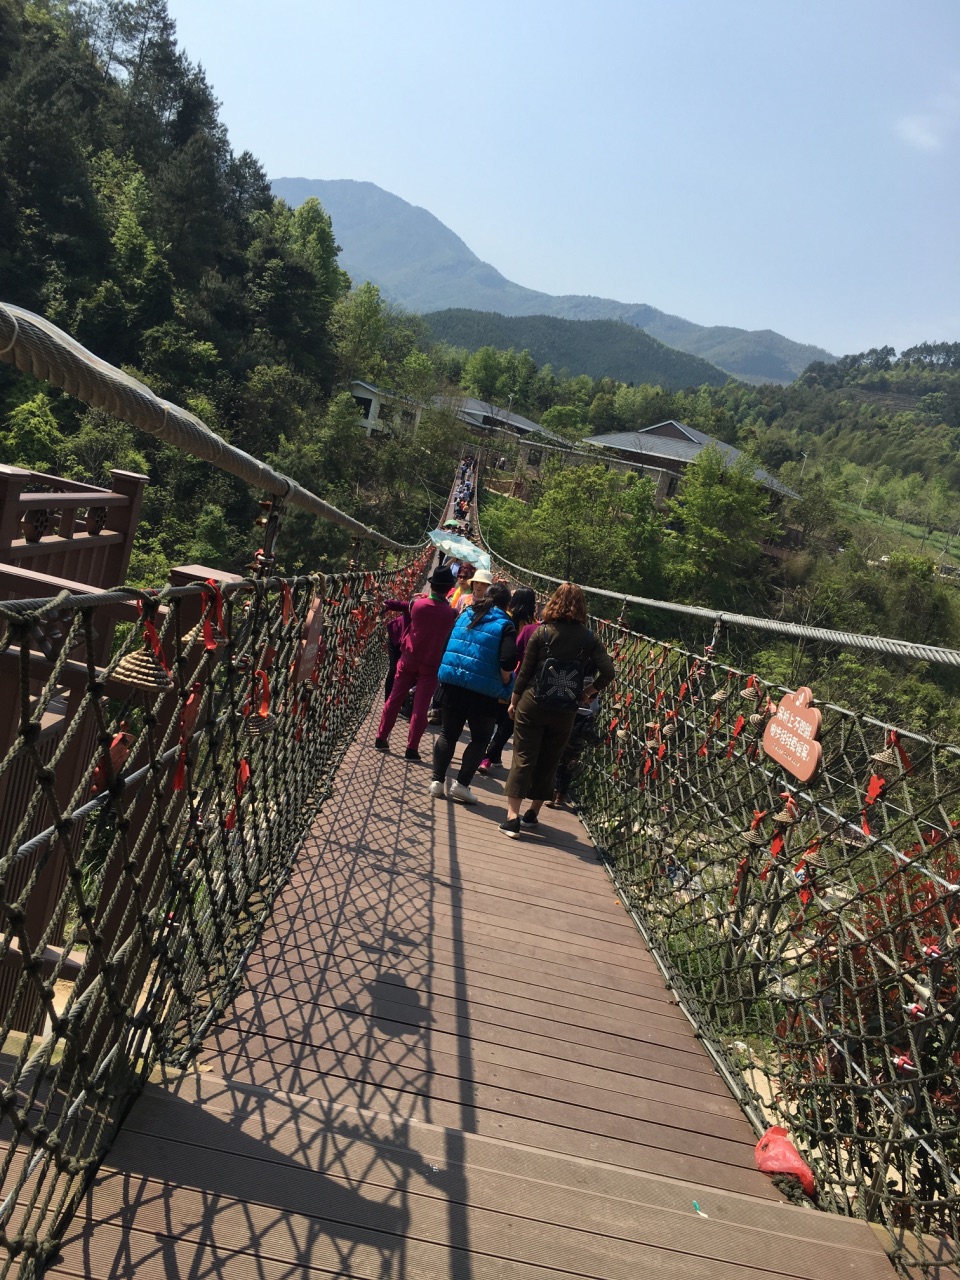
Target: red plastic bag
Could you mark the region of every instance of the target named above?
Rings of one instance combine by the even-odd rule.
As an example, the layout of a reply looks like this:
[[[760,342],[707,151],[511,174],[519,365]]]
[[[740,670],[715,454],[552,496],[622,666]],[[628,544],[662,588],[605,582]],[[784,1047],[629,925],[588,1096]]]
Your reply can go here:
[[[813,1172],[787,1137],[787,1130],[779,1126],[772,1126],[762,1136],[755,1149],[755,1160],[760,1171],[770,1174],[789,1174],[798,1178],[806,1195],[811,1198],[815,1198],[816,1186]]]

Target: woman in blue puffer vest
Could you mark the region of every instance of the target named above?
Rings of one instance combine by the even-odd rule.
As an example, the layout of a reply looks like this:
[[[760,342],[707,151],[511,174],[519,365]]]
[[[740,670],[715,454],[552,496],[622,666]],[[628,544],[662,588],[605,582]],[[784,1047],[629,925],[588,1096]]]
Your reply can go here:
[[[471,738],[464,751],[458,775],[447,791],[449,798],[468,804],[477,803],[477,798],[468,787],[482,759],[497,718],[500,703],[510,700],[516,658],[516,628],[505,610],[510,598],[510,588],[504,583],[493,583],[481,599],[464,610],[454,626],[439,670],[441,721],[441,731],[434,743],[432,780],[429,793],[435,798],[443,798],[447,771],[465,725],[469,725]]]

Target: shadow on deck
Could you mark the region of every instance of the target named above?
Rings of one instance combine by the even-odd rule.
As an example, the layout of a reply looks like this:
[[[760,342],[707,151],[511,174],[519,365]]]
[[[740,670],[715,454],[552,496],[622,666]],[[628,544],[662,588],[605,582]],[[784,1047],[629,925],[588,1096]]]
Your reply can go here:
[[[475,784],[483,802],[473,809],[428,799],[429,768],[373,752],[371,722],[350,752],[248,969],[247,985],[189,1073],[149,1087],[136,1105],[66,1237],[51,1276],[285,1278],[334,1275],[384,1280],[551,1280],[569,1276],[631,1280],[650,1271],[660,1277],[790,1276],[811,1280],[890,1280],[891,1269],[869,1226],[785,1204],[753,1163],[755,1136],[680,1013],[574,816],[544,811],[544,833],[513,842],[500,835],[502,777]]]

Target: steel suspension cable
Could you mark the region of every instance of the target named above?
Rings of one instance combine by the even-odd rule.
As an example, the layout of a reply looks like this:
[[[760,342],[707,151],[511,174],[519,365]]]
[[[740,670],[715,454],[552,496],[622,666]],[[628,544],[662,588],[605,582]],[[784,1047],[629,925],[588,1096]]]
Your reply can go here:
[[[870,651],[960,668],[960,651],[948,648],[925,645],[893,638],[853,633],[749,615],[714,610],[704,607],[648,598],[579,583],[583,592],[618,602],[622,606],[631,605],[694,617],[712,622],[717,626],[748,628],[793,638],[826,643],[838,647]],[[494,560],[513,571],[558,586],[563,584],[564,580],[513,563],[492,548],[482,532],[478,504],[475,510],[477,535],[481,544]]]

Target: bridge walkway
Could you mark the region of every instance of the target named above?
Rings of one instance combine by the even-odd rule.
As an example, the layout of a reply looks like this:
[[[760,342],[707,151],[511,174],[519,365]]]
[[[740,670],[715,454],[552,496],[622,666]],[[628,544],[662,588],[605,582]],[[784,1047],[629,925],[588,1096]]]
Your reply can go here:
[[[544,810],[545,832],[512,842],[496,830],[503,812],[502,779],[476,780],[481,803],[471,809],[427,797],[428,767],[372,751],[375,721],[353,743],[250,966],[245,987],[189,1072],[151,1084],[137,1101],[48,1274],[101,1279],[228,1276],[233,1280],[344,1276],[383,1280],[553,1280],[571,1276],[631,1280],[648,1272],[663,1280],[794,1277],[804,1280],[891,1280],[892,1270],[870,1226],[787,1204],[753,1164],[754,1135],[677,1007],[573,814]]]

